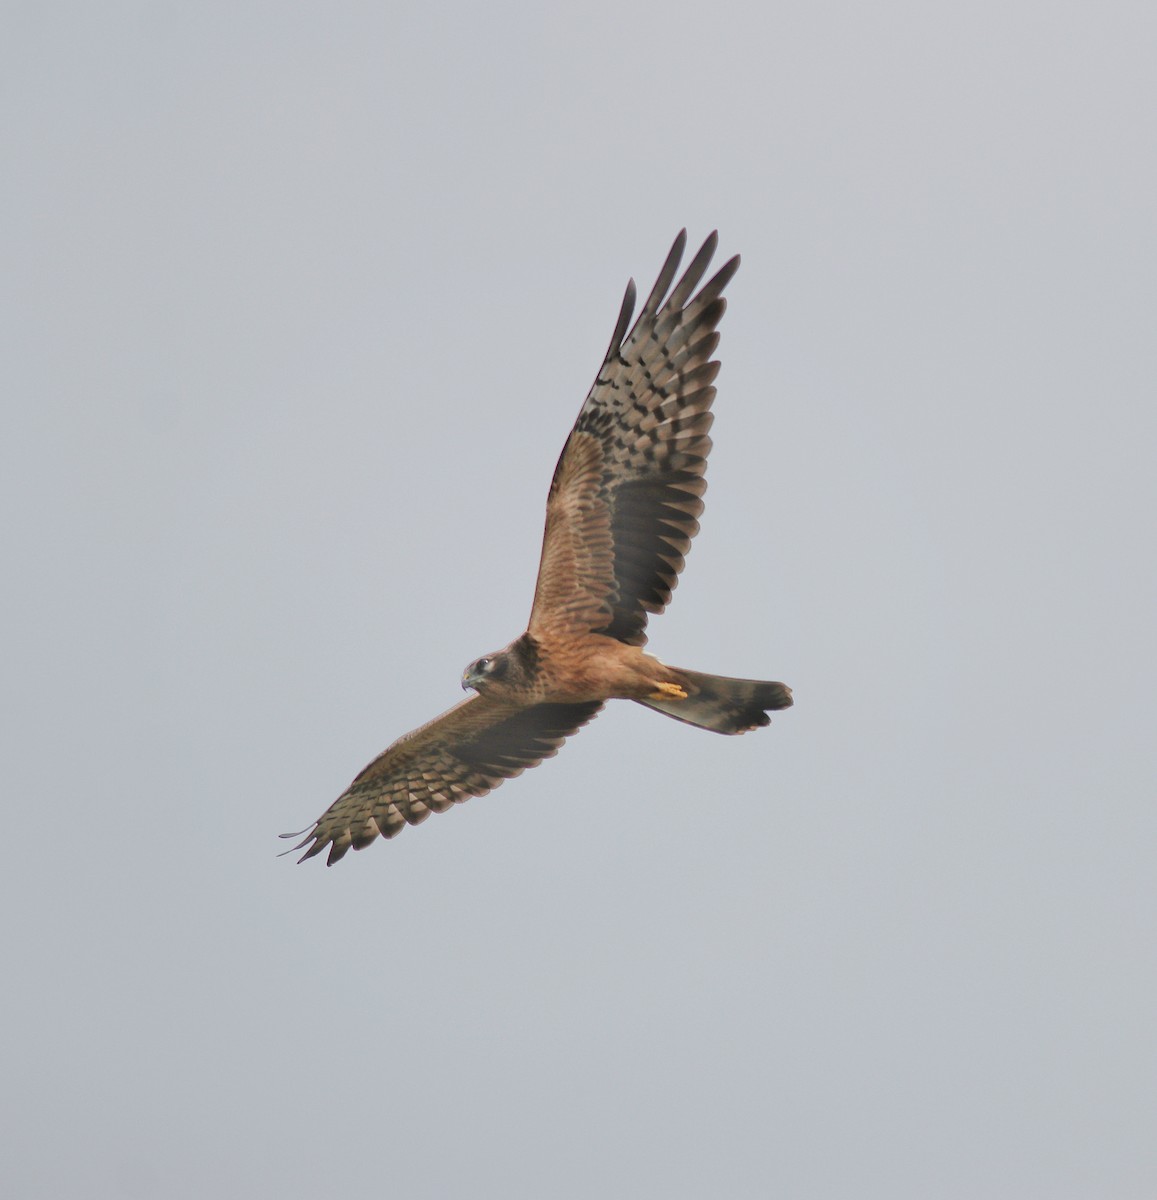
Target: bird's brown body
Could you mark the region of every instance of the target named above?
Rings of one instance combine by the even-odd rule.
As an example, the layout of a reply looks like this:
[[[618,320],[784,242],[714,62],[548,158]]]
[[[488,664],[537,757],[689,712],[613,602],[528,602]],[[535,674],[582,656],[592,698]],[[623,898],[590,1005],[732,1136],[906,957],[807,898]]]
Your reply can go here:
[[[645,652],[647,617],[665,609],[699,523],[715,393],[717,326],[726,305],[720,294],[739,266],[733,257],[697,292],[717,242],[712,233],[668,296],[683,253],[686,234],[681,232],[633,328],[627,333],[635,301],[633,281],[628,288],[607,356],[559,459],[549,493],[542,557],[528,630],[504,649],[470,664],[461,682],[478,694],[400,739],[363,770],[299,843],[307,859],[328,847],[330,864],[355,849],[492,788],[552,754],[610,699],[632,700],[690,724],[730,735],[768,724],[767,711],[791,706],[791,689],[782,683],[735,679],[670,667]]]
[[[521,702],[580,703],[593,700],[663,698],[664,690],[678,688],[678,674],[638,647],[628,646],[599,634],[587,634],[556,646],[535,642],[536,669],[531,680],[518,675],[515,680],[478,678],[469,685],[486,697]],[[520,640],[499,654],[517,654],[524,640]]]

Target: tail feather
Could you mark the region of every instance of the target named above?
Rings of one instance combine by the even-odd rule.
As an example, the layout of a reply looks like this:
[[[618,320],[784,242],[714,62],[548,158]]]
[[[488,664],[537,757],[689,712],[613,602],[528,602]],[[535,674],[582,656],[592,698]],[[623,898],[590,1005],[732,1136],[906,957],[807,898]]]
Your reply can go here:
[[[688,694],[686,699],[645,699],[638,702],[663,714],[698,727],[725,734],[738,734],[771,723],[767,711],[787,708],[793,704],[791,688],[782,683],[739,679],[710,675],[683,669],[673,669],[671,673]]]

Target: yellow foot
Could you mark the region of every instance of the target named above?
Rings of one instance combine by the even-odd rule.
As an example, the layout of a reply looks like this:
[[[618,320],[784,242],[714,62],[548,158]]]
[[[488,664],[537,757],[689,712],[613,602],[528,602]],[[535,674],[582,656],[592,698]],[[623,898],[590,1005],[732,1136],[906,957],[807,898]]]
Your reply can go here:
[[[675,683],[666,682],[662,682],[657,685],[657,690],[651,694],[650,698],[656,700],[667,700],[672,699],[679,700],[683,700],[687,698],[688,694],[681,686]]]

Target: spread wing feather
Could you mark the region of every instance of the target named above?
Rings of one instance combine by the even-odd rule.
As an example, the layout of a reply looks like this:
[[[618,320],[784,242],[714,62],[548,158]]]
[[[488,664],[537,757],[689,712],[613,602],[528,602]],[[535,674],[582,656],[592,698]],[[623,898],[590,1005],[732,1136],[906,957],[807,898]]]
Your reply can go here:
[[[516,705],[474,695],[422,727],[402,737],[360,772],[342,796],[322,815],[294,850],[309,847],[299,862],[314,856],[329,846],[327,864],[332,865],[352,847],[360,850],[380,835],[391,839],[408,824],[417,825],[434,812],[441,812],[472,797],[482,795],[556,753],[565,740],[598,713],[602,703]]]
[[[739,256],[732,258],[696,293],[718,244],[715,232],[707,239],[668,296],[685,249],[686,232],[680,232],[636,321],[627,335],[635,303],[634,281],[628,287],[607,355],[560,457],[549,493],[543,551],[529,629],[533,636],[598,632],[639,647],[645,643],[647,614],[664,611],[683,566],[702,511],[718,361],[712,358],[719,341],[717,328],[726,306],[721,293],[739,267]]]

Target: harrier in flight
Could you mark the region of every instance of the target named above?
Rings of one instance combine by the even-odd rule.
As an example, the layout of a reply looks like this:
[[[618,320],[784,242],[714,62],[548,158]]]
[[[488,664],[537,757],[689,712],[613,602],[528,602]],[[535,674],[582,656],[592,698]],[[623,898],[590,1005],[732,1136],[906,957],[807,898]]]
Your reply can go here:
[[[329,865],[380,836],[391,839],[405,827],[494,788],[552,755],[612,698],[632,700],[694,726],[732,735],[769,724],[767,712],[792,705],[791,689],[783,683],[726,678],[668,666],[645,652],[647,616],[664,611],[699,526],[719,361],[713,360],[726,303],[721,294],[740,264],[736,255],[696,292],[718,244],[713,232],[670,292],[685,249],[686,231],[679,234],[633,327],[636,287],[630,281],[605,359],[565,444],[550,486],[538,579],[527,630],[505,648],[478,659],[465,670],[461,686],[476,693],[425,725],[402,737],[363,770],[293,849],[307,848],[300,862],[327,849]]]

